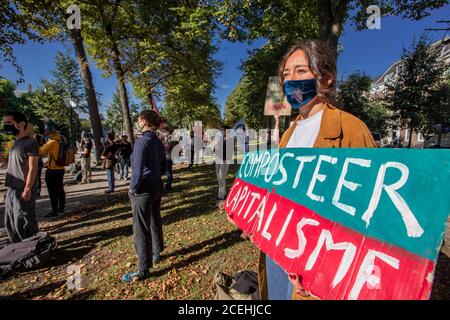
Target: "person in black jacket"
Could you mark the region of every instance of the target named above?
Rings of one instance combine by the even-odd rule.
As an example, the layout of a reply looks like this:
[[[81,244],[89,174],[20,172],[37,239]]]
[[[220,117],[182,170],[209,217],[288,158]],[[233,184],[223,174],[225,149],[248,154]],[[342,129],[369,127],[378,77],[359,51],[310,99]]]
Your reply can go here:
[[[101,158],[104,162],[104,165],[106,170],[108,182],[108,190],[105,191],[105,193],[110,193],[114,192],[115,188],[115,169],[117,162],[116,154],[118,149],[118,145],[115,141],[115,132],[108,132],[108,140]]]
[[[158,114],[152,110],[145,110],[140,113],[137,123],[139,128],[142,129],[142,136],[136,140],[131,157],[131,163],[133,168],[129,188],[129,194],[133,215],[133,231],[135,248],[138,255],[138,270],[134,272],[129,272],[123,275],[122,281],[127,282],[132,282],[144,279],[149,276],[149,269],[160,260],[160,254],[164,248],[162,224],[160,211],[161,197],[163,189],[163,185],[161,177],[166,171],[166,167],[165,150],[163,144],[157,135],[156,130],[160,127],[161,120]]]
[[[130,142],[128,140],[128,135],[124,135],[120,138],[122,139],[119,145],[117,156],[118,158],[119,172],[120,176],[119,180],[128,180],[128,175],[130,164],[130,159],[132,151],[132,147]]]

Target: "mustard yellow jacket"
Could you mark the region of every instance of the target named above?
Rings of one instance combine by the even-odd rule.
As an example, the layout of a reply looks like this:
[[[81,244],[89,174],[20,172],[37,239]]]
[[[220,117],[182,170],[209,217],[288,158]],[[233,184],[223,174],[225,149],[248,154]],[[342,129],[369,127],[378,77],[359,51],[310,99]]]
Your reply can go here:
[[[45,156],[48,155],[48,157],[47,168],[53,170],[59,170],[64,169],[64,167],[58,166],[56,164],[54,160],[58,158],[60,143],[61,139],[62,141],[62,136],[56,135],[51,139],[44,145],[40,147],[39,152],[41,156]]]

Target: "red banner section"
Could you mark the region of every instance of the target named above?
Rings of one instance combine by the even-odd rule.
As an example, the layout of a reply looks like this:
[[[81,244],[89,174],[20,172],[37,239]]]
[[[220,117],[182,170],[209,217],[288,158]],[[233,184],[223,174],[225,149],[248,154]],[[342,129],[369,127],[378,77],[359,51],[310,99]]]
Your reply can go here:
[[[229,193],[224,205],[226,211],[241,230],[252,234],[252,241],[264,252],[288,272],[292,272],[301,275],[303,288],[322,299],[428,299],[431,290],[434,262],[409,252],[403,249],[366,236],[322,217],[313,211],[285,198],[247,183],[240,179],[236,179]]]

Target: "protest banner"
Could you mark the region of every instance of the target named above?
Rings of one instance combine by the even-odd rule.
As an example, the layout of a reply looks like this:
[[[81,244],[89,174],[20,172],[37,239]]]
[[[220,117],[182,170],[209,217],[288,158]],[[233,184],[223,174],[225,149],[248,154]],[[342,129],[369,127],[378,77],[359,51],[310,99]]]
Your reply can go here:
[[[302,276],[302,284],[305,289],[321,299],[428,299],[431,291],[434,271],[450,210],[450,152],[445,150],[363,149],[312,149],[294,149],[268,150],[246,154],[224,204],[225,211],[241,229],[252,235],[253,242],[287,272],[292,272]]]

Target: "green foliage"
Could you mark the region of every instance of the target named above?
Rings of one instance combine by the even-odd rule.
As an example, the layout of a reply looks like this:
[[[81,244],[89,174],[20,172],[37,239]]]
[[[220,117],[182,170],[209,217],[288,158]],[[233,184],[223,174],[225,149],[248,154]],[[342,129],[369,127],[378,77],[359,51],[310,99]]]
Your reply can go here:
[[[204,127],[218,127],[221,123],[221,117],[219,108],[213,97],[215,86],[214,79],[219,73],[221,64],[212,57],[217,49],[212,43],[214,27],[212,23],[212,16],[211,7],[203,7],[196,1],[188,1],[184,4],[169,9],[169,14],[173,16],[178,23],[173,26],[170,35],[166,37],[167,45],[167,56],[165,67],[170,71],[161,78],[165,93],[163,114],[172,125],[190,127],[194,121],[202,121]]]
[[[12,81],[5,79],[0,79],[0,96],[5,103],[5,111],[19,111],[24,113],[27,117],[30,123],[31,123],[38,129],[43,127],[43,124],[35,109],[34,110],[30,104],[30,99],[33,94],[27,93],[22,94],[18,97],[13,93],[16,89],[15,85]],[[0,115],[4,115],[1,112]]]
[[[91,132],[91,128],[92,129],[90,121],[86,119],[80,119],[80,130],[86,132]]]
[[[448,96],[448,87],[444,74],[447,68],[446,64],[439,57],[440,53],[431,47],[429,41],[423,35],[419,40],[412,43],[409,49],[405,48],[402,55],[402,61],[399,73],[399,79],[394,83],[389,85],[390,97],[390,106],[394,112],[396,122],[417,132],[427,133],[433,131],[433,125],[443,121],[448,121],[449,107],[448,98],[446,102],[445,100]]]
[[[77,111],[87,113],[88,111],[83,83],[80,77],[78,64],[71,56],[58,51],[55,58],[55,62],[56,68],[50,72],[53,76],[53,82],[58,88],[58,92],[64,97],[73,97],[78,99],[76,109]]]
[[[231,40],[254,40],[260,38],[268,39],[267,43],[261,48],[252,51],[250,56],[242,65],[244,74],[237,86],[227,100],[225,110],[225,122],[230,126],[243,117],[246,125],[254,129],[264,128],[266,120],[263,113],[268,79],[272,76],[276,76],[280,61],[287,50],[299,40],[317,38],[319,29],[317,18],[310,12],[315,2],[307,1],[292,1],[286,0],[274,3],[270,1],[251,2],[247,1],[226,1],[218,13],[218,18],[226,27],[223,36]]]
[[[120,98],[118,89],[117,88],[114,94],[112,104],[107,108],[106,113],[106,119],[104,120],[104,124],[105,128],[111,131],[123,133],[125,129],[124,127],[123,114],[122,108],[120,102]],[[139,113],[139,105],[132,103],[130,105],[130,110],[132,123],[136,123]]]
[[[244,75],[232,95],[228,98],[225,113],[226,122],[230,125],[234,121],[243,117],[245,121],[257,127],[264,123],[262,113],[263,103],[268,77],[275,75],[276,68],[282,56],[297,40],[320,38],[336,48],[337,54],[341,51],[338,44],[338,40],[343,31],[343,26],[350,18],[358,31],[367,28],[366,23],[368,16],[365,9],[370,5],[375,4],[380,6],[383,15],[400,15],[405,18],[418,20],[428,15],[430,10],[442,7],[447,1],[442,0],[388,1],[381,0],[377,1],[366,0],[340,1],[335,0],[315,1],[282,0],[278,1],[262,0],[257,1],[245,0],[227,0],[220,2],[216,15],[217,21],[223,25],[222,32],[222,37],[232,41],[251,41],[262,38],[269,40],[263,48],[254,51],[243,65]],[[384,108],[371,102],[371,113],[384,115]],[[380,127],[375,122],[373,127]],[[349,12],[356,13],[350,16]]]
[[[14,143],[15,139],[15,137],[13,136],[9,136],[1,132],[0,133],[0,152],[2,153],[3,157],[8,158],[9,153]]]
[[[23,71],[16,58],[14,55],[13,45],[17,44],[24,44],[27,39],[34,41],[42,42],[42,38],[35,32],[29,29],[26,16],[22,13],[18,11],[16,6],[12,1],[0,0],[0,54],[2,58],[0,61],[0,69],[4,62],[9,63],[15,68],[20,77],[19,82],[23,82]]]
[[[40,86],[35,90],[30,98],[30,102],[31,108],[33,108],[38,116],[42,119],[50,119],[59,127],[62,134],[68,137],[70,136],[70,131],[71,125],[79,128],[79,121],[77,113],[73,112],[72,108],[66,106],[63,99],[63,95],[58,85],[48,81],[49,80],[42,80]]]
[[[370,77],[363,73],[358,72],[354,72],[343,82],[339,84],[338,102],[342,109],[354,115],[363,121],[368,127],[372,133],[379,133],[384,136],[387,133],[389,117],[390,118],[388,110],[381,101],[378,101],[369,99],[369,92],[372,81]]]

